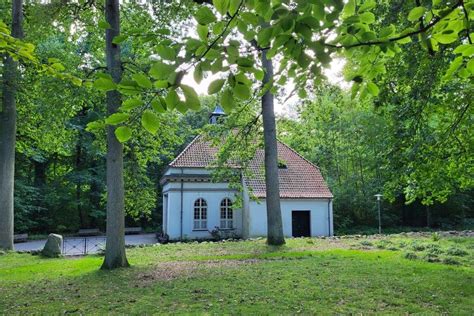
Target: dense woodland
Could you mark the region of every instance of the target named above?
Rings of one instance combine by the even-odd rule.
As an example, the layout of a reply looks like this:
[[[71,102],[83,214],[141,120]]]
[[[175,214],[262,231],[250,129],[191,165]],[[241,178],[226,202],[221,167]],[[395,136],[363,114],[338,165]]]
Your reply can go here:
[[[336,232],[352,231],[357,227],[376,227],[377,220],[374,194],[383,193],[383,227],[418,226],[448,229],[473,226],[474,213],[474,147],[472,102],[473,98],[472,74],[444,78],[455,57],[453,49],[467,41],[461,37],[435,49],[423,42],[423,38],[414,36],[413,41],[404,45],[403,50],[384,59],[384,67],[362,93],[333,85],[321,76],[314,86],[299,88],[300,102],[285,109],[286,115],[277,116],[277,132],[279,138],[319,166],[334,195],[334,211]],[[72,80],[30,67],[22,67],[17,99],[18,124],[16,149],[14,199],[15,231],[43,234],[51,232],[74,233],[80,228],[98,227],[105,230],[106,208],[106,143],[105,129],[91,123],[108,117],[105,93],[92,84],[105,69],[103,14],[104,7],[101,1],[53,2],[47,4],[26,1],[24,5],[24,41],[34,44],[37,60],[82,80],[80,87]],[[131,119],[128,123],[134,136],[124,143],[124,174],[126,225],[148,227],[159,232],[161,220],[161,196],[159,180],[168,163],[197,133],[208,133],[210,137],[221,137],[206,126],[208,114],[221,99],[201,96],[200,110],[164,111],[152,117],[158,127],[153,134],[142,128],[140,120]],[[125,76],[149,70],[150,54],[167,55],[155,47],[161,36],[183,36],[192,24],[193,15],[203,4],[196,2],[155,1],[145,6],[124,2],[121,6],[121,30],[127,37],[120,40],[122,67]],[[224,124],[226,130],[239,127],[245,131],[235,137],[260,134],[262,122],[257,101],[237,101]],[[384,1],[373,10],[377,19],[373,23],[377,31],[389,24],[401,29],[410,25],[405,16],[418,1]],[[360,69],[362,50],[344,56],[347,62],[343,74],[354,87],[360,84],[356,69]],[[0,6],[0,19],[11,24],[10,1],[1,1]],[[234,156],[248,156],[242,146],[222,146]],[[279,101],[284,103],[287,96],[279,96]],[[422,5],[430,5],[431,1],[421,1]]]

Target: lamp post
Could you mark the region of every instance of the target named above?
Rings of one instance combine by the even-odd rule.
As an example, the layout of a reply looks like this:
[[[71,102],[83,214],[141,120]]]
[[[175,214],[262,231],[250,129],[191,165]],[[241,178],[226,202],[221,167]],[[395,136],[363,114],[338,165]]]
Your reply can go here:
[[[373,195],[377,198],[378,211],[378,215],[379,229],[379,234],[383,233],[382,232],[381,227],[381,209],[380,207],[381,199],[383,195],[381,194],[375,194],[377,195]]]

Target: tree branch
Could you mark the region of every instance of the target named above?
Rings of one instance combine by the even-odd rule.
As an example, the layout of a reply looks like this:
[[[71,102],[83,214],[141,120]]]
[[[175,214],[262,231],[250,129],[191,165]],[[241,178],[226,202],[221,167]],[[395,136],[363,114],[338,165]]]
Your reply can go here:
[[[379,40],[368,42],[360,42],[355,44],[347,45],[342,45],[326,43],[323,43],[325,46],[338,49],[346,49],[364,46],[368,46],[385,44],[398,41],[402,39],[428,31],[429,29],[433,27],[444,18],[451,13],[458,7],[463,5],[463,0],[459,0],[456,4],[451,7],[450,10],[441,16],[433,18],[431,22],[424,26],[421,25],[420,29],[406,34],[397,36],[386,40]]]
[[[468,41],[471,45],[472,43],[472,41],[470,37],[470,27],[469,16],[464,4],[464,0],[460,0],[461,4],[464,14],[464,15],[466,19],[466,29]]]

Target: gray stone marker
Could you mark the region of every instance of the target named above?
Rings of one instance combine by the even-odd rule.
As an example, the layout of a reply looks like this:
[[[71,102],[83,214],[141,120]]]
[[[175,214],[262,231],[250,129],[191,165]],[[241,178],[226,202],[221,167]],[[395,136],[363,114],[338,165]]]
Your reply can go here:
[[[49,234],[48,237],[47,241],[41,253],[44,256],[53,258],[54,257],[58,257],[61,255],[63,242],[63,238],[61,235],[55,234]]]

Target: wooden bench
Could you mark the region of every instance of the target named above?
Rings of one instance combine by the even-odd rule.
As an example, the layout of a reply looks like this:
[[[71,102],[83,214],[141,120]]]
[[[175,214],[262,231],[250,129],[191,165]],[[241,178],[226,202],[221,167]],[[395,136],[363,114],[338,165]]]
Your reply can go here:
[[[28,239],[28,234],[15,234],[14,237],[14,242],[26,242]]]
[[[126,227],[125,230],[125,234],[127,235],[134,234],[138,234],[142,233],[142,228],[140,227]]]
[[[101,234],[100,230],[95,228],[91,229],[80,229],[77,234],[77,235],[82,237],[89,236],[96,236]]]

